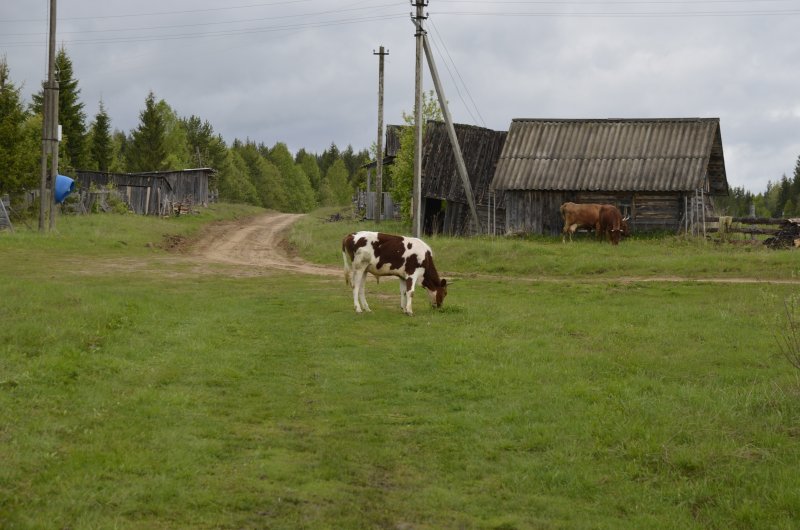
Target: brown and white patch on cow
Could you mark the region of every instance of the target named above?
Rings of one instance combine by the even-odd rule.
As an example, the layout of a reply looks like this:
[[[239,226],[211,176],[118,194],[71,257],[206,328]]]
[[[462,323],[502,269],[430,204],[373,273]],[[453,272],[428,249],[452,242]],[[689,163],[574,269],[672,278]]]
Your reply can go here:
[[[421,239],[377,232],[362,231],[347,235],[342,242],[342,248],[346,283],[353,287],[353,296],[356,312],[370,311],[365,295],[366,275],[370,273],[377,277],[386,276],[397,276],[400,281],[400,301],[402,310],[410,316],[414,290],[418,282],[428,291],[432,305],[440,308],[447,293],[446,280],[440,279],[433,263],[433,253],[429,246]]]

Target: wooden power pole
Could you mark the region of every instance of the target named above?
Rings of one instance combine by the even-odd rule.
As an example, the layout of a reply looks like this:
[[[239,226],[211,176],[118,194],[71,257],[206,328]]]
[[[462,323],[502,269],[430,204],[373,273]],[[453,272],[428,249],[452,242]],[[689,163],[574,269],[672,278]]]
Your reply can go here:
[[[423,28],[424,10],[428,2],[424,0],[413,0],[412,5],[416,6],[416,15],[412,18],[416,28],[415,94],[415,134],[414,169],[412,200],[412,236],[421,238],[422,232],[422,212],[421,189],[423,125],[422,121],[423,91],[422,83],[423,51],[423,38],[425,33]]]
[[[377,223],[380,223],[383,213],[383,134],[383,118],[384,96],[384,57],[389,54],[388,50],[384,51],[384,46],[379,46],[379,52],[373,54],[379,56],[379,78],[378,101],[378,130],[377,134],[376,175],[376,187],[375,218]]]
[[[56,26],[57,13],[56,0],[50,0],[49,27],[48,79],[44,84],[42,150],[40,192],[39,232],[45,231],[45,213],[48,208],[50,213],[49,227],[52,231],[55,221],[55,184],[58,168],[58,105],[59,85],[55,78],[55,60]],[[48,154],[50,158],[49,171],[48,173]],[[49,197],[48,194],[48,175],[49,177]]]
[[[422,9],[428,5],[425,0],[412,0],[412,4],[417,8],[416,17],[411,17],[417,29],[415,36],[417,43],[415,97],[415,135],[414,176],[412,202],[412,209],[413,223],[412,230],[414,237],[420,237],[422,230],[421,180],[422,166],[422,60],[423,50],[426,57],[444,119],[456,162],[457,169],[459,173],[476,230],[479,234],[481,230],[480,220],[478,216],[471,184],[446,99],[423,24],[425,17]]]
[[[460,146],[455,130],[453,122],[440,80],[427,35],[423,35],[424,49],[431,75],[438,98],[453,151],[456,164],[462,183],[475,227],[477,233],[481,233],[482,230],[475,203],[473,191]]]

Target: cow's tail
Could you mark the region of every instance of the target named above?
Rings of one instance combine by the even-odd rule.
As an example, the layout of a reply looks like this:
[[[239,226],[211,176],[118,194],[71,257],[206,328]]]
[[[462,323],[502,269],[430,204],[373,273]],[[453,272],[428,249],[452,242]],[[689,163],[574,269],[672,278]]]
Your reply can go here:
[[[353,234],[349,234],[342,242],[342,252],[344,268],[344,276],[346,285],[352,287],[352,261],[354,254],[354,241]]]

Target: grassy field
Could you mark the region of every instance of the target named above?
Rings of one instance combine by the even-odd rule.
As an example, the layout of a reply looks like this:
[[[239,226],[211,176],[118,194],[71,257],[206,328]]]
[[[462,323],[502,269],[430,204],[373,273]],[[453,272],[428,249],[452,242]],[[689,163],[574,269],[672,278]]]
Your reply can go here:
[[[369,282],[370,314],[356,316],[343,279],[270,272],[250,277],[227,275],[224,266],[200,271],[187,256],[170,254],[162,248],[174,236],[189,237],[205,222],[252,212],[221,205],[201,216],[163,220],[111,215],[59,219],[58,234],[0,233],[0,528],[278,528],[503,529],[554,528],[797,528],[800,506],[800,376],[779,354],[775,338],[785,327],[780,311],[799,285],[621,280],[620,276],[794,278],[800,268],[798,253],[712,246],[673,239],[627,241],[615,249],[589,241],[431,239],[439,268],[457,278],[441,311],[426,307],[419,292],[413,319],[401,314],[396,281]],[[316,214],[299,223],[291,237],[299,253],[318,263],[340,264],[339,241],[347,231],[372,227],[361,223],[322,223]]]

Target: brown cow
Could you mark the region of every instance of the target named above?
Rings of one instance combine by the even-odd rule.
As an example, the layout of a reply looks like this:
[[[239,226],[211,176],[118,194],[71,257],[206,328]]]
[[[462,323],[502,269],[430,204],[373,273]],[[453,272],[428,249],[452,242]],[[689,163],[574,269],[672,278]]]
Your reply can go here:
[[[562,241],[565,242],[565,234],[569,233],[570,241],[572,241],[572,234],[580,227],[594,229],[599,236],[599,221],[601,204],[579,204],[571,202],[566,202],[561,205],[560,210],[564,225],[562,232]]]
[[[628,217],[623,218],[618,208],[612,205],[605,204],[600,207],[598,230],[598,234],[605,239],[607,238],[613,245],[617,245],[621,239],[622,235],[628,235],[628,230],[627,223]]]

